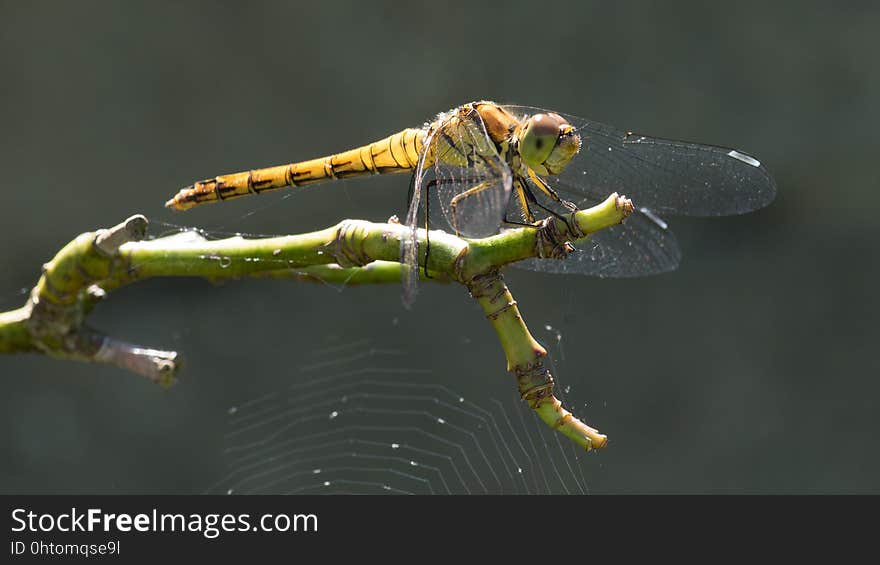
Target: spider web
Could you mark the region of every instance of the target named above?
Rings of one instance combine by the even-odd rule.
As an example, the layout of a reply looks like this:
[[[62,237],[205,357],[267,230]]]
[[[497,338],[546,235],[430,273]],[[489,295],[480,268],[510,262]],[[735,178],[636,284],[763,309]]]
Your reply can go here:
[[[225,474],[205,492],[235,494],[468,494],[588,494],[585,454],[541,423],[518,397],[512,382],[508,397],[471,399],[459,395],[449,380],[430,370],[403,366],[411,360],[405,351],[382,348],[366,340],[329,345],[318,350],[290,376],[296,384],[232,406],[227,411],[224,453],[228,466]]]

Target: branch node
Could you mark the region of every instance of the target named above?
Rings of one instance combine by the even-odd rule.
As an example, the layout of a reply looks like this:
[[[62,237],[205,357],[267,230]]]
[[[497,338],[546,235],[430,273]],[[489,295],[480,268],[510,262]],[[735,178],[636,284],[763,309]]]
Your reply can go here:
[[[615,208],[623,211],[623,216],[620,221],[621,224],[624,220],[624,219],[634,212],[634,205],[631,199],[627,198],[625,195],[621,195],[615,192],[616,193],[612,193],[611,197],[615,198]]]
[[[86,290],[87,296],[90,301],[94,303],[101,301],[105,299],[107,295],[106,291],[101,287],[96,284],[91,284]]]
[[[167,388],[176,382],[176,375],[182,365],[182,360],[177,352],[144,348],[108,337],[104,337],[102,344],[93,357],[94,361],[111,364],[143,376],[160,385]]]
[[[588,235],[583,230],[577,220],[577,210],[568,215],[566,222],[566,226],[570,235],[572,239],[577,240],[585,238]]]
[[[465,283],[466,280],[463,274],[467,258],[470,250],[470,246],[466,245],[457,253],[452,264],[451,274],[454,280]]]
[[[536,233],[535,244],[536,257],[542,258],[563,259],[575,249],[568,240],[570,235],[574,235],[568,233],[572,228],[567,228],[561,227],[559,222],[552,218],[547,218],[541,221],[541,224]],[[572,214],[570,223],[576,227],[576,232],[584,236],[582,231],[574,219],[574,214]]]
[[[550,372],[543,364],[539,358],[532,363],[528,363],[514,367],[513,371],[517,379],[518,387],[522,399],[527,402],[531,409],[535,409],[547,399],[553,396],[554,381]]]
[[[497,287],[495,286],[500,276],[498,270],[494,270],[486,273],[474,276],[467,284],[471,297],[477,300],[488,297],[490,293],[493,293],[491,300],[497,299]],[[502,287],[501,292],[503,293],[506,289]]]
[[[373,261],[373,260],[366,252],[364,248],[364,239],[359,231],[361,227],[357,222],[348,220],[342,222],[333,241],[328,243],[328,247],[332,248],[331,252],[337,263],[341,267],[346,268],[363,266]]]
[[[94,242],[94,247],[106,256],[111,257],[117,254],[120,246],[125,243],[132,241],[139,241],[144,239],[148,224],[147,218],[139,213],[130,217],[116,226],[107,229],[97,230]]]

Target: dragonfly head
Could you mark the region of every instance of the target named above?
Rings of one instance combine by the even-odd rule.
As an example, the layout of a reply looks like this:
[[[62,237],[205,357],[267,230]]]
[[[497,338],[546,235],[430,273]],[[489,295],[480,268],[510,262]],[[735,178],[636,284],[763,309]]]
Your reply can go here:
[[[579,151],[582,140],[573,127],[564,118],[554,113],[539,113],[528,118],[524,124],[519,144],[519,151],[524,163],[540,175],[557,175]]]

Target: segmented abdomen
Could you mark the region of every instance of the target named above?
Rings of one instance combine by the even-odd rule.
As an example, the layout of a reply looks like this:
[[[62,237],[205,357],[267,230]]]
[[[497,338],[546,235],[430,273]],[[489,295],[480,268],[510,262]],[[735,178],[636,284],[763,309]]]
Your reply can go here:
[[[425,137],[425,130],[410,128],[373,143],[325,157],[290,164],[223,175],[197,182],[180,190],[174,197],[166,202],[165,206],[179,210],[185,210],[200,204],[244,196],[287,187],[298,187],[332,180],[366,175],[410,172],[416,167]]]

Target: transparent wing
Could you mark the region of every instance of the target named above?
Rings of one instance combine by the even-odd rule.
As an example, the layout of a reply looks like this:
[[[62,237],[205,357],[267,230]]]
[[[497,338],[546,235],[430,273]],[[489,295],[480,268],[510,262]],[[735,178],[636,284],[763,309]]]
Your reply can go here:
[[[643,208],[629,216],[622,224],[602,230],[575,244],[576,251],[563,260],[534,258],[514,263],[514,267],[535,271],[562,274],[577,274],[613,278],[637,277],[676,270],[680,262],[681,253],[675,237],[664,222],[649,209]]]
[[[439,117],[430,127],[414,176],[406,222],[409,237],[402,243],[402,261],[407,267],[404,271],[404,304],[408,306],[414,301],[419,273],[418,229],[420,225],[433,229],[442,229],[463,237],[478,238],[498,233],[510,198],[512,173],[489,136],[479,113],[468,106],[463,106]]]
[[[422,182],[422,190],[433,197],[422,202],[429,206],[433,203],[439,204],[437,208],[427,211],[430,225],[463,237],[474,238],[486,237],[498,233],[510,196],[512,180],[512,173],[489,136],[479,113],[468,106],[453,111],[451,115],[440,121],[430,147],[433,165],[428,171]]]
[[[414,302],[417,292],[419,275],[418,230],[418,220],[423,186],[429,159],[428,155],[432,152],[428,150],[432,145],[432,141],[436,132],[430,131],[426,137],[424,149],[420,155],[417,166],[411,181],[410,201],[405,223],[407,230],[406,234],[401,240],[401,258],[403,278],[402,282],[403,286],[402,302],[406,308],[410,308]]]
[[[581,150],[560,175],[547,179],[554,186],[599,202],[615,191],[631,198],[637,207],[643,206],[663,214],[698,216],[716,216],[746,213],[764,207],[772,201],[776,192],[775,183],[766,168],[755,158],[743,152],[729,148],[665,139],[632,133],[593,121],[556,112],[566,118],[580,133],[582,140]],[[549,110],[523,106],[503,106],[518,118]]]

